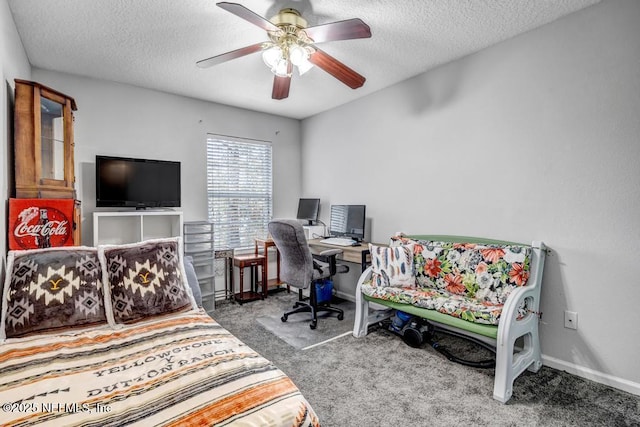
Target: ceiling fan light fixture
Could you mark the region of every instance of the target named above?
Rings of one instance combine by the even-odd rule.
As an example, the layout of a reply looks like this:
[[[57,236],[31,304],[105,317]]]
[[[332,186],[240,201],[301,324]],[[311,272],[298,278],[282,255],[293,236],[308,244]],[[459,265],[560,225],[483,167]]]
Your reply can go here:
[[[290,77],[292,73],[288,73],[288,62],[291,62],[298,70],[299,75],[302,75],[314,66],[308,60],[310,56],[309,48],[300,42],[288,39],[280,42],[280,44],[268,44],[263,48],[262,57],[263,61],[274,74],[281,77]]]
[[[299,12],[294,9],[287,8],[281,10],[279,14],[273,17],[270,21],[278,29],[273,31],[267,31],[271,41],[266,43],[263,48],[263,60],[265,63],[275,75],[281,77],[291,77],[292,73],[292,66],[298,69],[299,76],[308,71],[313,66],[309,61],[309,57],[314,51],[311,45],[312,41],[303,30],[307,27],[307,22],[301,16]]]

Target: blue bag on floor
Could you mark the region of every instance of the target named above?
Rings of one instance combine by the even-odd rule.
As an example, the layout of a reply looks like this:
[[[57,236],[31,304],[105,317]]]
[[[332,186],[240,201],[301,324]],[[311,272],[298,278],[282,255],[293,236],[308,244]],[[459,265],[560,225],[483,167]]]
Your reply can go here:
[[[316,281],[315,286],[316,294],[318,303],[323,303],[331,301],[333,288],[333,283],[331,279],[323,279]]]

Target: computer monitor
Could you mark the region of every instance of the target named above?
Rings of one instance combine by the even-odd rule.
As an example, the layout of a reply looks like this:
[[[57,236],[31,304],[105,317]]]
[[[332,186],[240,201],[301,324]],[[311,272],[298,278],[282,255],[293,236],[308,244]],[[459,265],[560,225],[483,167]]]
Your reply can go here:
[[[357,241],[364,241],[365,231],[366,205],[332,205],[330,216],[329,235],[337,237],[349,237]]]
[[[301,198],[298,205],[297,218],[299,220],[304,220],[308,221],[308,225],[313,225],[313,223],[317,221],[320,203],[320,198]]]

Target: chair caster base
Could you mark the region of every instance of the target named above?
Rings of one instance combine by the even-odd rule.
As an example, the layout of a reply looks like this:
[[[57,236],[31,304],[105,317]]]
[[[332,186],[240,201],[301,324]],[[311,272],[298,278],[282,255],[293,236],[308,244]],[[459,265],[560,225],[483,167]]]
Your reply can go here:
[[[317,323],[316,321],[312,321],[309,326],[311,327],[309,328],[313,330],[317,328]]]
[[[340,322],[341,321],[344,319],[344,314],[340,313],[341,314],[338,314],[337,318]]]
[[[286,322],[288,320],[288,316],[287,315],[283,315],[281,318],[282,323],[283,322]]]

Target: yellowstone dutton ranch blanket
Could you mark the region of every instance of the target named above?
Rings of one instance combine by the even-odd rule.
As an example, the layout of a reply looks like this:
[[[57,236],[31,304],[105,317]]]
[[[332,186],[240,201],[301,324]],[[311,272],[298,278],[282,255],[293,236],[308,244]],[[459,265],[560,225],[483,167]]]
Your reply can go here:
[[[103,426],[141,425],[184,426],[214,425],[273,426],[319,426],[317,416],[291,380],[271,363],[249,348],[205,314],[192,312],[178,314],[114,330],[104,326],[67,335],[42,335],[32,338],[8,339],[0,348],[0,424],[26,426],[40,424],[56,426],[77,424]]]

